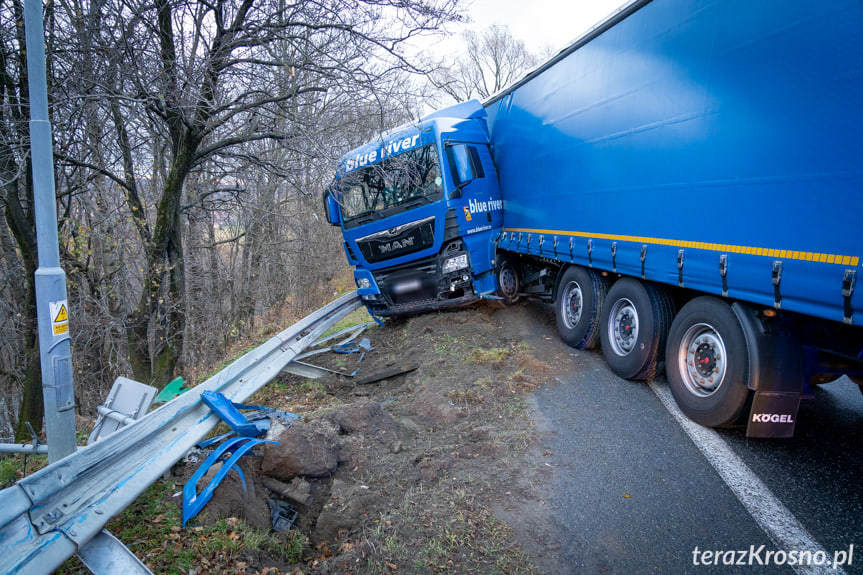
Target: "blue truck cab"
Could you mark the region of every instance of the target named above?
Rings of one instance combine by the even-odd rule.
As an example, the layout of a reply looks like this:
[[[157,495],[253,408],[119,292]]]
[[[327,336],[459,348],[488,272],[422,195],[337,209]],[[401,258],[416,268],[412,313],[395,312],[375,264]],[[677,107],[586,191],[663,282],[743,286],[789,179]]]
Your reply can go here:
[[[323,197],[329,223],[341,226],[347,260],[354,268],[355,280],[365,304],[374,315],[387,316],[421,312],[469,303],[495,291],[493,234],[498,234],[502,224],[502,205],[497,177],[490,150],[485,110],[479,102],[471,101],[439,111],[385,133],[369,143],[346,154],[341,160],[334,180]]]

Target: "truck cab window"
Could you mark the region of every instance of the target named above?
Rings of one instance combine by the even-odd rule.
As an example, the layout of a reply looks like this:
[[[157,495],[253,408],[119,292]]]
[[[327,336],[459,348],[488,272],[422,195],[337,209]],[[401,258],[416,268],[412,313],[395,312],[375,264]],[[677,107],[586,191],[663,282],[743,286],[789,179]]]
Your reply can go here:
[[[475,146],[463,144],[454,144],[446,148],[448,160],[454,181],[459,188],[471,182],[475,179],[482,178],[485,176],[479,154]]]
[[[339,183],[342,216],[346,227],[354,227],[383,217],[431,203],[441,199],[443,187],[437,149],[433,143],[383,160],[382,162],[353,171],[342,177]]]

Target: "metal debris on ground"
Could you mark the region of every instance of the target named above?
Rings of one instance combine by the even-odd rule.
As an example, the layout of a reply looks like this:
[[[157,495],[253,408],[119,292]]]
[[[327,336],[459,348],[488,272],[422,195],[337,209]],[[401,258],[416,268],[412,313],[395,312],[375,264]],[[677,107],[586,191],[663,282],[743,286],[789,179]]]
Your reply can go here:
[[[364,385],[393,377],[416,370],[419,366],[419,364],[407,364],[402,366],[397,365],[383,370],[375,374],[369,375],[355,381],[355,385]]]
[[[116,379],[103,405],[97,408],[99,415],[88,440],[88,446],[143,417],[148,411],[154,400],[158,391],[157,388],[120,376]]]
[[[275,531],[288,531],[295,525],[298,515],[293,506],[285,502],[275,499],[269,498],[266,500],[269,507],[274,532]]]
[[[315,379],[325,376],[328,372],[347,377],[354,377],[359,371],[359,365],[367,353],[375,349],[371,345],[370,338],[363,337],[358,343],[354,340],[366,329],[375,322],[369,322],[347,328],[317,341],[309,347],[317,346],[346,334],[349,336],[338,343],[325,348],[309,351],[299,355],[284,370],[306,378]],[[357,367],[353,372],[348,373],[315,365],[302,361],[303,359],[326,352],[332,352],[340,354],[360,353],[357,363]]]

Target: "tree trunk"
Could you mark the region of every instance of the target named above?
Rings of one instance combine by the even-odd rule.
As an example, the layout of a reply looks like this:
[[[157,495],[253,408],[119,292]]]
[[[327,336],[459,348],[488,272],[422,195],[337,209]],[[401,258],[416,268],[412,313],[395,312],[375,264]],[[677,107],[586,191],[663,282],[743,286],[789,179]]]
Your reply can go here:
[[[30,441],[32,438],[25,422],[29,422],[37,433],[41,431],[44,411],[41,364],[37,324],[37,312],[35,288],[35,266],[25,264],[26,276],[26,294],[25,303],[26,315],[24,336],[26,365],[24,380],[24,389],[15,434],[15,441]]]
[[[129,318],[127,325],[130,361],[135,379],[161,389],[171,381],[178,361],[182,355],[185,320],[184,300],[185,294],[185,279],[182,240],[181,201],[183,186],[192,164],[193,151],[199,143],[194,137],[185,137],[180,144],[169,172],[157,211],[152,241],[148,247],[144,284],[138,305]],[[152,353],[150,342],[151,329],[153,334]]]
[[[42,428],[43,414],[42,378],[38,334],[38,322],[35,287],[35,272],[38,266],[38,253],[34,221],[32,210],[25,210],[19,198],[18,183],[13,180],[5,186],[6,220],[16,241],[23,264],[25,285],[24,292],[24,332],[23,336],[25,363],[24,388],[15,434],[16,440],[28,440],[32,439],[26,425],[28,421],[38,433]],[[33,206],[32,178],[26,177],[22,185],[27,196],[26,205]],[[11,166],[5,165],[2,173],[10,173]],[[28,161],[27,173],[30,174]]]

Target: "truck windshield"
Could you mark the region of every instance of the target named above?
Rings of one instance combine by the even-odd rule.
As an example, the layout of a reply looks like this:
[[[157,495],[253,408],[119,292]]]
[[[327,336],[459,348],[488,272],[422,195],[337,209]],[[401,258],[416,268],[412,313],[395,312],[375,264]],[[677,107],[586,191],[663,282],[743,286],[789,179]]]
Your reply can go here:
[[[431,144],[385,159],[381,162],[352,172],[343,177],[339,183],[342,217],[346,227],[353,227],[377,219],[436,201],[442,197],[442,180],[436,145]]]

